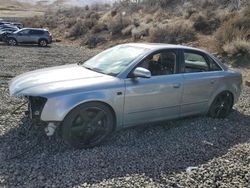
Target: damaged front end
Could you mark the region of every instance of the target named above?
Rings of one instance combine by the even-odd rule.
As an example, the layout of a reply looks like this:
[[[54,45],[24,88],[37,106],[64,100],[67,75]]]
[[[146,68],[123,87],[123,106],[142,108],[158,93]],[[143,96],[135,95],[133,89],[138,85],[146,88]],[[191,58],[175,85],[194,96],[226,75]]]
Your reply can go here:
[[[43,97],[39,97],[29,96],[27,97],[26,97],[28,101],[28,110],[26,114],[28,115],[33,125],[40,126],[46,126],[45,128],[45,132],[47,136],[52,136],[54,133],[57,127],[58,123],[54,122],[45,122],[41,120],[41,115],[44,107],[47,101],[47,99]]]
[[[27,112],[30,118],[35,125],[40,125],[44,123],[41,120],[41,116],[43,108],[47,101],[47,99],[43,97],[37,97],[29,96],[27,97],[28,101],[28,112]]]

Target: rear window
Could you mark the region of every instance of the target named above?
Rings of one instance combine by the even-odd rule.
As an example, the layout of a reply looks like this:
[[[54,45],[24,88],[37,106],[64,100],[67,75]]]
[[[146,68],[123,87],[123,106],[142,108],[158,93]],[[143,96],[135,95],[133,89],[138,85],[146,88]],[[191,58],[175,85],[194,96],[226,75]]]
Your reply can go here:
[[[186,73],[199,72],[209,71],[209,68],[208,63],[207,63],[205,58],[201,55],[194,52],[186,52],[184,53],[185,61],[185,71]]]
[[[210,66],[210,71],[221,71],[222,70],[218,64],[211,58],[209,56]]]

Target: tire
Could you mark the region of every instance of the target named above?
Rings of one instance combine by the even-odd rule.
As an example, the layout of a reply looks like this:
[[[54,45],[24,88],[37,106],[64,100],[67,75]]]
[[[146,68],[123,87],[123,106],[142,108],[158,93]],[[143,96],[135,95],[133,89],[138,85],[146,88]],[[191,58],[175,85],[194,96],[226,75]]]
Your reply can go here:
[[[233,95],[229,92],[227,91],[225,91],[216,96],[213,102],[210,107],[208,115],[213,118],[224,118],[229,115],[232,109],[233,105]]]
[[[14,46],[18,45],[17,40],[13,38],[9,38],[8,41],[7,39],[8,45],[13,46]]]
[[[86,103],[78,106],[71,111],[65,118],[62,124],[61,133],[63,140],[73,147],[78,149],[87,148],[92,148],[100,144],[113,132],[115,124],[115,120],[114,115],[110,108],[104,104],[96,102],[89,102],[91,103]]]
[[[48,43],[46,39],[40,39],[38,43],[39,46],[43,47],[47,47],[48,45]]]

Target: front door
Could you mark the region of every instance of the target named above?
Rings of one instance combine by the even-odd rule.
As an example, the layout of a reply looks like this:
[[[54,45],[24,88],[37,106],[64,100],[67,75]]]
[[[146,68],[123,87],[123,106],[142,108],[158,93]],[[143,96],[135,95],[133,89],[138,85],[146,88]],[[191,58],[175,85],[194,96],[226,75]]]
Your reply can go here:
[[[25,43],[29,42],[30,38],[29,33],[30,30],[28,29],[24,29],[26,30],[23,30],[17,33],[17,41],[20,43]]]
[[[126,86],[125,98],[124,111],[124,125],[129,126],[142,123],[168,119],[175,118],[179,117],[180,113],[180,107],[182,92],[182,85],[183,77],[181,74],[177,74],[177,52],[168,50],[155,53],[145,58],[142,62],[138,64],[138,67],[148,68],[151,72],[152,76],[151,78],[127,78],[125,82]]]

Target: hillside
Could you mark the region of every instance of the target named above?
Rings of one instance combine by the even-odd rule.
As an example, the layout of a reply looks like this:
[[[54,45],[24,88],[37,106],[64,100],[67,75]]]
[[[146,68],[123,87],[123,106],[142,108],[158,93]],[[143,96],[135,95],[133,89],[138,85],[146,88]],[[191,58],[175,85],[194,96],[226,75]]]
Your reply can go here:
[[[16,0],[1,0],[0,7],[0,18],[3,17],[31,17],[37,15],[43,15],[44,11],[41,7],[39,9],[33,5],[30,4],[26,2],[20,2]]]
[[[135,3],[128,1],[117,3],[112,6],[108,5],[103,5],[88,7],[84,7],[62,8],[56,11],[47,12],[44,17],[36,17],[25,20],[25,25],[35,27],[45,27],[50,29],[56,39],[89,47],[90,48],[111,46],[119,43],[130,42],[159,42],[179,44],[184,44],[201,48],[225,57],[231,61],[233,65],[237,65],[239,61],[245,65],[250,55],[250,15],[250,5],[247,5],[247,1],[217,1],[209,0],[196,2],[192,0],[186,1],[182,4],[183,0],[169,1],[156,0],[153,6],[151,1],[144,0],[139,3]]]
[[[87,5],[96,4],[103,3],[101,4],[107,3],[111,3],[115,1],[113,0],[17,0],[17,1],[25,3],[34,4],[42,4],[40,3],[50,5],[52,4],[72,6],[83,6]]]
[[[72,7],[77,6],[82,7],[87,5],[104,4],[110,4],[115,1],[113,0],[1,0],[0,7],[0,18],[3,17],[13,17],[11,18],[25,17],[42,16],[45,12],[47,10],[62,8]]]

